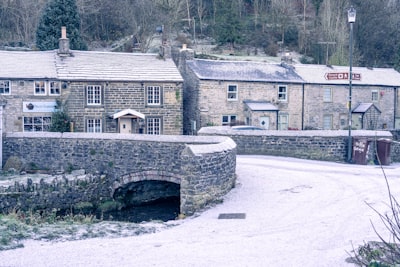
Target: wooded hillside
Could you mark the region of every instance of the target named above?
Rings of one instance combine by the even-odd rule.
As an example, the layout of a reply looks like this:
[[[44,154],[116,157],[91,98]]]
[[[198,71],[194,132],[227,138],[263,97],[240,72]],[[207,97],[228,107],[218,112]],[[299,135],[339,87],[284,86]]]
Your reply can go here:
[[[308,57],[303,57],[303,62],[338,65],[348,65],[349,37],[349,26],[347,20],[347,10],[352,4],[357,11],[357,19],[354,25],[354,65],[378,67],[400,67],[400,0],[394,0],[229,0],[76,0],[80,17],[81,35],[92,50],[99,46],[106,46],[115,41],[131,35],[138,45],[138,50],[146,52],[154,35],[163,27],[165,36],[172,43],[176,41],[191,43],[196,39],[213,38],[217,44],[227,46],[233,49],[237,47],[255,47],[274,57],[281,48],[298,52]],[[5,47],[28,47],[35,50],[36,31],[47,0],[0,0],[0,46]]]

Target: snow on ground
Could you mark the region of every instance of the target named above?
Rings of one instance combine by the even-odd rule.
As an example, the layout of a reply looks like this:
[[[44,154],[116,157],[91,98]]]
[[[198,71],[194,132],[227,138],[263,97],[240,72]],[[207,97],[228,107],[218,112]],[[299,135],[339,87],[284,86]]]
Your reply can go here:
[[[366,166],[314,161],[268,156],[237,156],[237,185],[224,199],[223,203],[216,205],[201,213],[183,220],[178,225],[153,234],[119,238],[103,238],[54,243],[37,241],[27,241],[24,248],[0,252],[0,266],[177,266],[354,266],[345,261],[352,248],[352,243],[356,247],[370,240],[378,240],[372,228],[371,221],[377,227],[379,232],[386,236],[383,225],[378,216],[366,203],[383,212],[388,210],[387,188],[380,167],[370,165]],[[384,168],[393,192],[399,192],[400,184],[400,164],[393,164]],[[217,219],[220,213],[246,213],[246,219]]]

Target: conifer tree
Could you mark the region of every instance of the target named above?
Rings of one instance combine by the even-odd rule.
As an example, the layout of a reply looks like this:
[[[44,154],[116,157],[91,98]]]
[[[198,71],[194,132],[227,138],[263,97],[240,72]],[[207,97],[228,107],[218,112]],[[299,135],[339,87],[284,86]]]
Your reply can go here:
[[[70,41],[70,48],[76,50],[87,50],[87,46],[80,36],[80,20],[77,6],[75,0],[49,0],[49,1],[43,11],[36,33],[36,46],[41,50],[52,50],[58,48],[59,39],[61,36],[61,27],[66,25],[67,31],[67,36]]]

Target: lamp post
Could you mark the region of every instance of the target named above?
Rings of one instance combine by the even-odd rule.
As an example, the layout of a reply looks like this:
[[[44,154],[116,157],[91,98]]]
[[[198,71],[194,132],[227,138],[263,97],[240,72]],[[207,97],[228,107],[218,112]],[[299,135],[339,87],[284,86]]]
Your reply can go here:
[[[356,11],[352,5],[348,11],[348,21],[350,25],[350,34],[349,55],[349,88],[348,109],[348,149],[347,160],[350,164],[352,161],[352,138],[351,134],[352,122],[352,110],[351,112],[352,106],[352,82],[353,74],[352,76],[353,44],[353,24],[355,23],[356,17]]]

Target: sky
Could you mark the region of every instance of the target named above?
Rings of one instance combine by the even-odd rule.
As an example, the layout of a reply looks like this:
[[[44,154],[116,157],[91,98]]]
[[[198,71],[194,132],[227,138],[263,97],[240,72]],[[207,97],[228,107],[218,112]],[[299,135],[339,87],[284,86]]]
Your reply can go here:
[[[360,165],[296,159],[292,158],[265,156],[246,156],[238,155],[237,160],[237,182],[235,187],[224,197],[223,201],[182,220],[168,222],[169,227],[161,227],[158,232],[136,236],[112,238],[96,238],[83,240],[60,242],[28,241],[24,243],[24,248],[0,252],[0,267],[23,266],[211,266],[355,266],[346,261],[353,246],[357,247],[365,242],[378,239],[372,225],[385,237],[389,236],[378,216],[367,204],[383,213],[389,210],[387,188],[381,167],[373,165]],[[400,163],[383,167],[393,192],[400,192]],[[220,214],[242,214],[242,219],[219,219]]]

